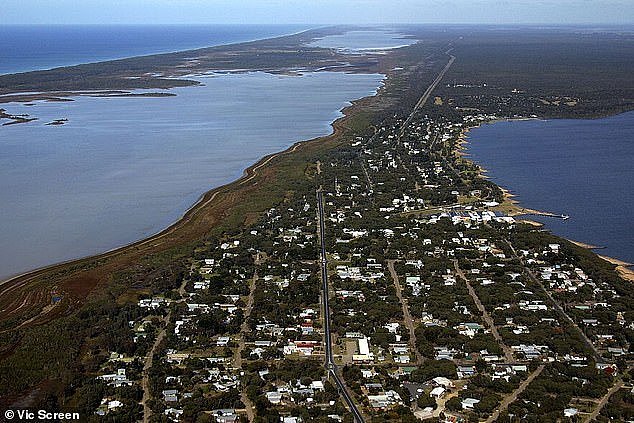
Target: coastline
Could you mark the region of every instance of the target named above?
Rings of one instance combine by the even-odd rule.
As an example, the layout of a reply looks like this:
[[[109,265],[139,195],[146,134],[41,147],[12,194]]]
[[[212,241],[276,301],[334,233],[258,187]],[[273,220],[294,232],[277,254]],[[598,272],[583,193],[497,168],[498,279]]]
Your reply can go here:
[[[616,266],[615,270],[622,278],[631,282],[634,282],[634,274],[633,263],[629,263],[622,260],[607,256],[596,253],[597,252],[593,250],[604,248],[569,239],[565,239],[568,241],[578,246],[592,251],[596,255],[600,258],[609,263]]]
[[[6,294],[17,289],[37,280],[39,276],[50,275],[46,282],[53,287],[57,280],[62,280],[65,285],[69,284],[84,296],[111,274],[117,267],[109,262],[116,260],[128,260],[128,266],[133,258],[139,259],[152,253],[166,250],[169,246],[181,245],[209,232],[224,219],[234,218],[234,209],[240,209],[240,202],[249,203],[250,199],[245,198],[243,192],[250,189],[254,192],[261,179],[272,178],[275,166],[269,166],[280,158],[304,150],[304,146],[316,145],[315,141],[333,141],[344,131],[347,122],[359,111],[364,116],[363,107],[358,110],[356,106],[368,98],[376,98],[378,93],[386,87],[384,83],[372,97],[366,97],[351,102],[352,104],[341,110],[343,116],[331,123],[332,130],[331,134],[309,140],[298,141],[285,150],[265,156],[244,170],[243,175],[235,181],[217,187],[204,193],[183,215],[170,225],[155,234],[104,252],[96,255],[91,255],[46,266],[6,278],[0,282],[0,307],[6,304]],[[507,192],[504,204],[518,215],[534,212],[541,214],[552,215],[547,213],[519,207],[512,194]],[[500,121],[529,120],[543,120],[535,117],[517,117],[505,119],[497,118],[488,120],[461,130],[463,139],[473,127]],[[486,178],[486,170],[478,166],[482,171],[481,177]],[[270,40],[263,40],[264,48],[270,44]],[[339,26],[330,31],[342,31]],[[244,43],[244,45],[253,46],[257,43]],[[94,268],[100,268],[100,273],[94,272]],[[161,56],[179,56],[172,54],[165,54]],[[17,283],[18,287],[6,287]],[[286,40],[290,37],[279,37]],[[468,141],[464,139],[460,145]],[[374,65],[380,68],[381,64]]]
[[[341,116],[330,124],[331,134],[296,142],[286,149],[263,157],[245,169],[241,177],[231,182],[214,188],[202,194],[197,201],[179,218],[170,225],[152,235],[96,255],[90,255],[38,268],[0,280],[0,309],[2,313],[0,320],[0,334],[22,327],[44,324],[81,306],[97,288],[110,283],[113,275],[152,255],[159,255],[177,248],[185,247],[209,234],[241,224],[246,220],[233,221],[236,217],[246,219],[256,211],[248,206],[258,207],[258,202],[252,198],[264,195],[267,201],[276,194],[268,188],[278,188],[275,184],[287,169],[301,164],[303,169],[308,157],[312,157],[316,151],[328,149],[344,141],[341,136],[353,126],[355,118],[363,119],[363,106],[377,98],[386,85],[382,84],[374,94],[351,101],[349,105],[341,109]],[[64,300],[53,304],[46,300],[52,291],[63,293]]]
[[[624,279],[634,283],[634,269],[630,268],[634,265],[610,257],[597,254],[597,256],[611,264],[615,265],[617,273]]]
[[[494,124],[500,122],[527,121],[536,120],[545,120],[540,118],[530,117],[524,118],[519,117],[515,118],[493,118],[465,128],[461,131],[456,144],[455,154],[464,160],[466,160],[478,167],[478,176],[489,181],[488,169],[472,160],[466,150],[468,145],[471,141],[469,139],[469,132],[473,129],[477,128],[485,124]],[[534,215],[539,215],[551,217],[560,217],[556,213],[538,210],[522,207],[517,199],[515,199],[516,195],[510,192],[510,190],[497,184],[496,184],[503,193],[504,202],[495,209],[506,212],[509,216]],[[527,219],[526,221],[536,226],[544,226],[541,223]]]
[[[34,72],[43,72],[57,69],[66,68],[90,64],[109,62],[124,60],[135,58],[186,52],[218,47],[252,43],[260,41],[269,40],[286,37],[291,37],[300,35],[306,32],[327,28],[330,26],[312,26],[304,29],[292,32],[269,36],[265,36],[258,38],[249,38],[245,40],[237,41],[225,42],[217,44],[207,44],[200,46],[194,46],[163,50],[154,52],[147,52],[129,55],[104,58],[93,60],[53,65],[44,65],[41,67],[5,72],[0,72],[0,76],[4,76],[22,74]],[[156,28],[166,26],[159,24],[155,24]],[[212,24],[208,26],[218,26],[218,24]],[[233,26],[239,26],[239,24],[234,24]],[[261,25],[265,27],[270,25]],[[276,27],[276,24],[271,25]]]
[[[257,214],[273,206],[275,201],[283,198],[287,189],[284,181],[305,173],[315,155],[333,148],[348,140],[343,135],[352,131],[367,130],[370,118],[395,102],[393,95],[383,95],[392,83],[392,66],[381,59],[369,66],[365,64],[353,69],[354,73],[374,73],[383,75],[381,83],[374,89],[360,98],[348,100],[346,106],[340,109],[336,119],[328,123],[331,133],[295,142],[283,150],[266,155],[245,168],[239,178],[206,191],[175,221],[154,234],[103,252],[54,263],[10,276],[0,277],[0,333],[17,328],[42,324],[72,312],[100,294],[99,287],[108,286],[120,272],[130,269],[147,259],[161,260],[178,250],[185,250],[208,236],[215,236],[245,224]],[[272,40],[240,44],[251,49],[260,45],[266,50],[282,41],[303,42],[302,38],[283,37]],[[313,30],[312,35],[343,31],[346,27],[334,27],[322,30]],[[50,304],[52,292],[62,295],[63,300]],[[107,89],[113,91],[129,89],[114,86]]]
[[[0,282],[17,276],[57,264],[72,262],[76,260],[106,253],[135,243],[146,238],[155,236],[181,219],[201,202],[207,192],[247,177],[251,167],[270,156],[291,148],[298,142],[332,135],[335,121],[344,116],[343,109],[362,98],[375,95],[385,86],[385,74],[352,75],[334,74],[330,75],[323,73],[315,77],[299,78],[279,78],[269,75],[254,75],[256,86],[273,83],[272,88],[265,91],[281,101],[283,105],[289,94],[279,88],[289,86],[285,81],[278,86],[278,80],[295,81],[290,83],[290,88],[307,90],[313,87],[323,90],[336,85],[328,85],[329,82],[346,84],[338,95],[323,95],[316,91],[313,105],[303,106],[301,100],[293,100],[288,103],[298,106],[297,113],[293,107],[285,106],[271,108],[276,122],[271,121],[269,126],[266,126],[271,119],[261,115],[263,104],[258,101],[250,101],[250,105],[245,105],[240,111],[253,118],[250,122],[266,122],[265,126],[260,130],[260,124],[245,122],[244,117],[234,118],[235,114],[228,116],[234,119],[228,126],[230,130],[224,131],[237,138],[240,144],[248,147],[249,151],[237,149],[230,144],[222,142],[217,151],[207,148],[206,144],[214,146],[220,136],[213,135],[206,139],[204,131],[195,132],[195,136],[190,136],[193,145],[201,144],[203,148],[196,153],[205,157],[204,161],[199,161],[189,153],[181,155],[200,169],[197,173],[205,176],[188,177],[190,172],[186,167],[182,173],[173,173],[186,181],[172,186],[153,188],[152,195],[162,195],[160,204],[150,196],[148,202],[132,181],[130,187],[120,186],[119,191],[125,193],[138,193],[136,203],[144,207],[135,209],[129,209],[129,202],[122,202],[110,208],[122,219],[111,219],[103,213],[98,214],[109,225],[102,225],[98,228],[109,227],[107,236],[97,242],[90,240],[83,242],[84,233],[98,237],[103,229],[95,230],[90,227],[76,229],[67,225],[62,226],[68,229],[67,239],[79,242],[67,241],[56,243],[56,239],[47,237],[48,233],[42,228],[39,237],[41,243],[23,247],[24,251],[28,253],[15,258],[9,250],[5,256],[0,274]],[[3,238],[9,243],[15,237],[18,245],[22,246],[19,233],[30,233],[18,214],[8,207],[5,222],[14,222],[15,232],[7,232]],[[184,102],[194,104],[187,109],[198,109],[205,105],[194,100],[205,96],[206,91],[197,88],[190,91],[202,92],[189,100],[185,93],[177,91],[184,98],[175,106],[182,107]],[[151,143],[161,146],[165,145],[169,148],[180,148],[180,140],[174,137],[174,133],[178,134],[177,129],[163,136],[168,143],[156,142]],[[251,79],[241,83],[241,78],[225,77],[231,81],[227,86],[246,86],[244,92],[248,93],[248,87],[253,86]],[[212,117],[195,115],[194,121],[202,122],[211,121],[215,125],[224,125],[217,115]],[[150,173],[151,177],[147,178],[139,172],[133,173],[135,180],[141,177],[151,181],[157,178],[154,174],[165,174],[165,170]],[[147,203],[151,206],[157,203],[163,207],[157,212],[142,210]],[[89,204],[93,196],[84,196],[78,204]],[[215,79],[217,86],[225,86],[224,77]],[[79,221],[81,212],[71,211],[73,219]],[[147,156],[161,158],[166,156],[160,151]],[[40,125],[43,129],[38,132],[45,138],[49,130]],[[163,102],[157,102],[155,108],[162,110],[169,106],[162,106]],[[28,186],[14,195],[21,195],[30,190]],[[100,100],[90,100],[96,104],[97,110],[101,110]],[[74,188],[74,184],[64,185],[66,191]],[[301,120],[302,124],[293,123],[294,116]],[[181,168],[175,166],[167,168],[181,172]],[[53,247],[53,254],[46,254],[49,246]],[[43,123],[56,114],[44,116]],[[103,143],[106,148],[111,148],[107,139]],[[125,130],[133,135],[140,131]],[[222,175],[218,169],[229,169]],[[241,128],[248,128],[243,137]],[[59,136],[54,134],[50,136],[59,141]],[[285,129],[284,125],[287,121],[292,123]],[[109,131],[109,124],[101,127]],[[136,108],[135,103],[130,102],[130,107]],[[119,221],[126,226],[117,227]],[[118,180],[130,179],[129,175]],[[104,201],[116,201],[108,197]],[[126,220],[129,213],[131,224]],[[68,244],[69,248],[57,247]],[[223,160],[228,160],[228,165],[223,164]],[[255,138],[253,134],[257,134],[261,140]],[[170,179],[170,172],[164,176]],[[169,110],[175,110],[173,105]],[[77,117],[76,122],[82,122]],[[44,254],[38,254],[42,249]],[[81,103],[77,108],[82,109]],[[32,253],[25,248],[36,252]],[[8,218],[15,215],[14,219]],[[58,114],[62,116],[73,116]]]
[[[350,109],[358,102],[376,96],[380,90],[384,87],[384,83],[382,83],[373,94],[357,99],[351,100],[350,105],[338,110],[342,115],[328,125],[332,128],[331,133],[315,138],[297,141],[285,149],[262,157],[244,169],[240,177],[226,184],[220,185],[202,193],[194,203],[190,206],[177,218],[164,228],[151,235],[137,240],[105,251],[101,253],[84,256],[36,268],[0,279],[0,286],[20,278],[33,274],[38,273],[90,259],[101,259],[115,255],[125,249],[139,246],[159,239],[175,229],[212,201],[219,192],[247,183],[255,177],[258,171],[279,156],[295,152],[305,144],[319,141],[319,140],[338,136],[344,130],[344,121],[353,115]]]
[[[593,252],[572,244],[551,232],[519,223],[526,216],[516,217],[518,224],[513,224],[513,219],[495,219],[491,214],[491,225],[479,219],[472,212],[494,211],[500,202],[509,207],[522,208],[510,191],[502,192],[497,184],[484,179],[486,171],[479,173],[477,164],[454,155],[457,138],[463,128],[502,113],[503,109],[474,119],[462,113],[453,114],[449,109],[436,109],[428,106],[421,113],[414,115],[442,77],[444,70],[425,92],[424,88],[433,76],[428,70],[440,70],[451,50],[420,62],[429,50],[413,48],[388,60],[386,65],[403,64],[403,76],[399,72],[380,72],[389,75],[382,90],[371,97],[363,97],[370,93],[370,89],[347,98],[362,97],[346,108],[342,102],[329,110],[342,109],[342,117],[338,113],[319,119],[324,124],[319,132],[312,132],[312,135],[286,137],[276,148],[251,151],[251,159],[241,161],[228,178],[211,185],[208,180],[191,193],[167,221],[175,220],[168,227],[154,226],[150,231],[155,233],[102,254],[60,264],[31,278],[28,273],[17,277],[17,281],[0,284],[0,336],[4,341],[0,345],[0,364],[4,367],[4,387],[1,389],[0,403],[12,408],[54,403],[55,399],[61,412],[81,407],[82,414],[94,415],[94,405],[103,402],[103,391],[95,388],[95,377],[120,367],[113,359],[113,351],[127,362],[131,359],[134,368],[129,374],[133,386],[141,387],[143,419],[160,416],[171,405],[161,402],[161,390],[176,386],[181,393],[196,389],[196,380],[173,385],[166,378],[163,384],[163,371],[172,374],[168,367],[152,365],[163,361],[171,351],[189,353],[193,356],[222,356],[230,375],[257,376],[257,372],[247,365],[258,357],[248,355],[249,347],[244,345],[261,335],[250,336],[248,323],[243,320],[251,315],[252,321],[278,319],[281,326],[289,326],[287,318],[276,313],[275,294],[272,302],[269,288],[258,281],[264,270],[274,273],[311,274],[305,285],[310,286],[310,298],[292,298],[280,293],[277,301],[293,309],[315,308],[328,295],[328,283],[314,283],[320,275],[327,282],[327,274],[316,272],[319,255],[326,257],[323,223],[329,212],[322,207],[321,187],[333,187],[328,191],[334,196],[337,194],[337,181],[345,178],[348,196],[327,204],[323,207],[345,208],[349,198],[364,196],[359,202],[353,202],[347,215],[364,217],[358,221],[353,217],[353,227],[375,226],[377,215],[381,219],[380,206],[389,205],[396,190],[411,198],[424,197],[422,203],[425,210],[434,204],[483,223],[451,225],[445,219],[428,231],[420,224],[425,220],[398,217],[388,212],[386,218],[392,223],[386,226],[397,231],[404,226],[413,229],[401,237],[403,242],[388,240],[375,259],[384,263],[424,255],[429,250],[415,241],[426,234],[446,241],[455,236],[486,239],[465,246],[464,255],[459,243],[454,243],[443,250],[448,254],[434,254],[429,266],[446,268],[444,256],[451,256],[450,250],[458,251],[453,264],[457,273],[480,267],[487,274],[486,263],[492,266],[501,260],[502,265],[512,266],[506,269],[509,274],[518,272],[530,289],[536,288],[555,324],[534,321],[537,333],[528,325],[527,330],[532,331],[534,344],[547,345],[539,359],[543,360],[546,367],[542,366],[522,384],[523,388],[539,375],[540,369],[562,370],[566,375],[558,383],[574,383],[576,356],[585,357],[589,371],[594,371],[594,362],[611,366],[619,359],[606,353],[606,346],[622,347],[624,352],[629,345],[619,336],[615,341],[595,341],[592,330],[589,333],[581,319],[594,312],[568,308],[581,303],[610,301],[614,309],[628,311],[630,283],[619,275],[617,268]],[[183,302],[215,302],[217,294],[237,294],[227,298],[239,308],[228,326],[203,333],[197,330],[196,317],[181,335],[192,335],[185,343],[172,335],[174,323],[190,314]],[[558,287],[539,282],[540,272],[544,267],[561,265],[563,273],[575,269],[562,279],[583,280],[583,273],[577,278],[573,275],[580,268],[601,289],[571,302],[571,293],[559,293]],[[466,281],[470,290],[467,300],[477,304],[482,316],[487,317],[487,311],[517,294],[510,279],[517,277],[512,274],[508,279],[492,269],[501,282],[511,282],[505,293],[494,287],[474,290]],[[250,420],[257,411],[254,405],[266,397],[259,395],[257,399],[242,385],[239,398],[232,392],[217,397],[219,406],[239,405],[236,412],[242,418],[245,412]],[[197,271],[205,258],[215,258],[218,271],[210,281],[209,289],[200,291],[193,286],[189,273],[206,273]],[[493,352],[504,352],[504,361],[529,363],[533,357],[514,356],[507,346],[515,342],[511,332],[480,340],[495,347],[497,341],[503,348]],[[373,317],[377,327],[401,315],[398,300],[403,303],[403,298],[392,298],[385,304],[387,312]],[[442,341],[422,346],[416,342],[414,325],[420,323],[407,318],[410,315],[404,303],[400,320],[406,334],[409,328],[414,352],[417,348],[437,347]],[[418,154],[412,150],[420,146],[413,144],[400,148],[401,137],[421,140],[421,159],[427,154],[430,160],[418,169],[422,175],[413,180],[411,166],[419,161]],[[563,205],[577,218],[578,212],[562,201],[564,197],[554,197],[554,201],[534,202],[545,209],[557,209]],[[296,241],[283,245],[269,241],[284,234],[287,228],[299,228]],[[456,301],[464,303],[464,289],[445,299],[447,292],[441,288],[432,294],[449,304]],[[142,310],[145,299],[163,297],[172,300],[157,310]],[[298,98],[314,112],[317,96],[306,90]],[[124,404],[140,417],[139,390]],[[138,329],[151,322],[149,338],[135,346]],[[557,409],[551,410],[556,420],[568,400],[565,393],[555,398]],[[618,332],[620,327],[614,319],[599,323],[602,334],[614,329]],[[468,55],[455,51],[459,58],[455,70],[470,75],[471,66],[460,67]],[[194,404],[189,414],[204,418],[206,404]],[[517,414],[512,401],[503,401],[491,418],[503,412],[508,404],[510,411]],[[398,275],[380,289],[390,294],[394,286],[399,289]],[[547,225],[567,231],[565,223],[534,217],[535,220],[544,220]],[[524,198],[525,186],[509,178],[504,181],[519,189],[516,192]],[[216,337],[231,335],[228,348],[215,344]],[[518,170],[523,154],[506,165],[505,169]],[[476,101],[489,109],[497,108],[503,101]],[[481,349],[478,345],[471,345],[468,340],[457,346],[467,351]],[[401,365],[395,357],[388,357],[389,372]],[[495,156],[500,146],[485,150],[483,158]],[[255,103],[255,116],[272,107]],[[548,244],[560,244],[560,254],[550,254]],[[228,253],[223,252],[222,243],[233,244],[238,248]],[[353,175],[364,171],[367,178],[357,184]],[[368,408],[364,395],[355,398],[362,409]],[[123,232],[128,232],[121,219],[115,219],[113,231],[118,225]],[[486,294],[497,296],[483,305],[479,298]],[[498,175],[497,161],[492,161],[490,176]],[[363,327],[363,316],[346,323]],[[530,193],[530,184],[535,184],[539,178],[524,177]],[[360,242],[359,248],[371,254],[375,249]],[[372,186],[390,187],[373,196]],[[336,413],[346,412],[341,401],[335,404]],[[529,111],[506,115],[530,114],[529,103],[518,106]],[[392,410],[400,415],[411,416],[406,408]],[[280,134],[290,133],[291,127],[283,124]],[[279,344],[288,341],[283,334],[274,339]],[[496,322],[488,319],[487,326],[495,332]],[[490,260],[490,252],[505,254]],[[294,354],[284,362],[290,364],[296,362]],[[592,386],[602,388],[605,377]],[[329,316],[327,304],[319,313]],[[321,238],[321,252],[313,248]],[[132,210],[126,203],[121,203],[128,214]],[[381,158],[393,154],[392,163]],[[571,351],[576,354],[572,364],[569,359]],[[133,191],[133,186],[122,186],[125,191]],[[541,123],[527,123],[524,126],[540,126]],[[76,204],[91,204],[88,198]],[[371,165],[374,175],[364,170]],[[417,194],[425,183],[424,195]],[[403,243],[414,248],[402,250]],[[473,140],[483,139],[472,132]],[[510,131],[516,139],[520,131]],[[139,208],[143,214],[149,214],[149,210]],[[324,338],[327,351],[331,343]],[[446,79],[462,82],[460,77]],[[264,358],[279,362],[275,356]],[[461,356],[456,357],[455,364],[459,365]],[[79,243],[79,253],[86,252]],[[572,167],[561,167],[567,173]],[[196,108],[201,108],[201,103],[193,103]],[[177,173],[167,172],[172,179]],[[499,43],[494,49],[497,55],[499,51]],[[429,142],[422,142],[425,133]],[[382,162],[375,167],[375,158]],[[354,410],[354,401],[347,410]],[[333,90],[333,84],[323,88]],[[456,92],[446,86],[448,93]],[[315,413],[325,414],[323,408]],[[340,225],[330,231],[341,230]],[[38,243],[31,243],[34,251]],[[437,308],[427,310],[435,314]],[[424,91],[418,103],[415,100]],[[533,257],[536,262],[524,260]],[[475,362],[478,356],[467,361]],[[294,125],[304,127],[299,121]],[[418,129],[427,126],[425,132]]]
[[[298,32],[247,41],[229,43],[165,53],[150,54],[60,67],[50,69],[0,75],[0,96],[19,93],[42,93],[110,90],[165,89],[196,85],[196,81],[187,79],[189,75],[216,69],[228,71],[244,70],[277,73],[296,68],[307,68],[315,70],[326,69],[350,72],[367,73],[368,69],[377,70],[378,60],[368,61],[366,55],[345,55],[328,48],[308,47],[307,44],[317,39],[350,31],[359,27],[354,25],[331,25],[310,28]],[[312,54],[310,63],[305,60],[305,54]],[[238,59],[227,62],[227,54]]]
[[[470,126],[462,130],[456,144],[455,154],[468,161],[476,165],[479,169],[478,176],[484,179],[490,180],[487,174],[488,170],[471,159],[466,151],[466,145],[470,142],[469,137],[469,133],[472,129],[477,128],[485,124],[494,124],[500,122],[506,122],[536,120],[543,121],[548,120],[534,117],[518,118],[496,118],[481,122],[476,125]],[[549,217],[562,217],[554,213],[527,208],[521,206],[519,201],[515,199],[515,194],[511,193],[508,189],[496,184],[502,190],[504,201],[496,209],[504,211],[510,216],[537,215]],[[607,262],[615,266],[615,271],[624,279],[634,283],[634,263],[630,263],[619,259],[596,253],[594,250],[604,248],[586,243],[569,239],[557,234],[553,234],[559,237],[566,240],[579,247],[590,250],[598,257]],[[537,227],[544,227],[544,224],[530,219],[522,219],[518,221]],[[600,117],[591,119],[599,119]]]

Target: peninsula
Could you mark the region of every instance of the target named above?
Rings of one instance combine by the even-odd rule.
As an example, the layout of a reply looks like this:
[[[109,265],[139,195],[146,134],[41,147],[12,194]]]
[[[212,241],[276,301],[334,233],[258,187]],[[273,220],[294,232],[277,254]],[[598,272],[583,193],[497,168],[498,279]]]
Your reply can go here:
[[[355,54],[305,46],[313,39],[355,28],[332,27],[269,40],[0,77],[0,95],[32,92],[63,97],[59,91],[156,89],[191,84],[186,75],[217,70],[287,72],[304,69],[383,73],[388,77],[377,95],[355,101],[334,124],[332,135],[298,143],[249,167],[242,178],[206,193],[179,221],[152,237],[100,255],[44,268],[3,282],[0,289],[0,405],[8,409],[32,407],[79,412],[85,421],[251,421],[255,422],[517,421],[556,422],[570,415],[588,422],[632,419],[631,371],[634,336],[634,290],[611,263],[582,247],[513,217],[518,207],[460,151],[465,129],[498,119],[604,116],[634,109],[634,35],[619,30],[598,32],[577,28],[493,28],[473,26],[407,26],[407,34],[419,42],[386,52]]]

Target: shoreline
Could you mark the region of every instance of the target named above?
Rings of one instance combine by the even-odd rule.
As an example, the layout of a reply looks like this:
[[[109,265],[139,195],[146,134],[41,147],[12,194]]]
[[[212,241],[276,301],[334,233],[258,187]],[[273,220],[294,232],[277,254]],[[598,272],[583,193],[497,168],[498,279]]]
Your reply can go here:
[[[86,261],[99,260],[113,257],[129,249],[139,247],[162,238],[186,223],[197,213],[211,203],[219,193],[242,185],[250,181],[257,176],[257,172],[279,156],[293,153],[307,144],[317,142],[321,140],[338,137],[345,128],[345,122],[354,115],[353,108],[360,102],[377,96],[385,86],[385,79],[389,76],[384,74],[381,84],[369,95],[356,99],[350,100],[348,105],[338,111],[341,115],[329,124],[331,129],[330,133],[314,138],[297,141],[285,149],[262,157],[244,169],[240,177],[230,182],[212,188],[202,193],[194,203],[190,206],[177,218],[164,228],[153,234],[99,253],[79,257],[35,268],[27,271],[4,277],[0,277],[0,289],[5,285],[23,278],[33,279],[43,273],[67,266],[79,264]]]
[[[61,261],[56,261],[7,275],[0,275],[0,287],[12,280],[29,275],[34,272],[42,272],[49,269],[72,264],[76,262],[93,258],[99,258],[129,247],[133,247],[145,240],[149,240],[160,235],[174,226],[184,219],[202,203],[206,201],[206,197],[217,191],[228,189],[234,184],[241,184],[247,182],[252,177],[253,170],[257,171],[260,167],[283,154],[294,152],[301,144],[332,137],[337,135],[337,129],[340,120],[345,120],[350,113],[350,109],[357,103],[366,99],[375,97],[384,89],[388,75],[384,73],[379,73],[380,79],[377,85],[371,86],[365,93],[361,93],[362,97],[348,99],[342,107],[333,112],[337,116],[326,118],[321,122],[329,128],[329,132],[324,129],[324,134],[311,138],[300,138],[281,146],[280,150],[262,156],[253,161],[244,161],[242,169],[237,170],[241,173],[236,178],[222,184],[207,186],[200,191],[193,202],[188,201],[186,207],[177,211],[170,216],[168,224],[159,224],[153,225],[155,229],[151,233],[142,234],[138,237],[103,250],[88,254],[75,256]],[[95,92],[90,91],[86,95],[94,97]],[[110,93],[119,91],[104,91]],[[144,95],[153,93],[140,93]],[[74,101],[70,99],[65,101]]]
[[[593,250],[604,248],[565,238],[565,239],[573,244],[591,251],[600,258],[605,261],[611,264],[616,266],[615,269],[616,271],[622,278],[631,282],[634,282],[634,264],[619,259],[604,255],[598,253]]]
[[[476,165],[479,169],[478,176],[485,179],[490,180],[487,174],[488,170],[478,163],[471,159],[466,151],[466,145],[470,142],[468,133],[473,129],[477,128],[485,124],[493,124],[501,122],[528,121],[534,120],[543,121],[547,121],[548,119],[533,117],[519,118],[497,118],[481,122],[477,124],[463,129],[460,134],[456,145],[455,154],[468,161]],[[582,242],[569,239],[555,233],[552,233],[556,236],[566,240],[579,247],[591,250],[596,256],[609,263],[615,266],[615,270],[623,279],[634,282],[634,263],[630,263],[620,259],[598,254],[595,250],[604,248],[606,247],[597,246]],[[495,183],[503,192],[504,202],[497,207],[502,209],[506,208],[508,216],[536,215],[557,218],[562,216],[554,213],[522,207],[519,201],[515,199],[516,195],[510,192],[510,190]],[[547,225],[540,222],[529,219],[522,219],[518,221],[537,227],[543,227]],[[574,119],[577,120],[590,120],[599,119],[617,115],[610,115],[602,117]]]
[[[316,71],[327,67],[340,71],[365,73],[368,68],[376,68],[379,61],[367,61],[367,54],[349,57],[329,48],[308,47],[309,43],[327,36],[340,34],[358,29],[360,25],[328,25],[313,27],[296,32],[244,41],[232,42],[204,47],[160,53],[139,55],[117,59],[103,60],[47,69],[0,75],[0,96],[26,92],[31,93],[70,92],[103,90],[165,89],[196,85],[196,81],[187,79],[189,75],[216,69],[231,71],[240,70],[261,71],[275,74],[293,68],[309,68]],[[314,55],[313,59],[307,63],[302,57],[306,50]],[[226,63],[226,55],[240,58]],[[266,52],[263,60],[258,52]],[[345,70],[340,64],[346,62]]]
[[[155,234],[96,255],[90,255],[42,267],[5,278],[0,280],[0,307],[7,295],[14,292],[23,293],[25,289],[31,288],[42,289],[42,285],[58,288],[56,284],[61,282],[63,291],[69,294],[70,301],[62,301],[62,307],[56,305],[53,309],[68,308],[81,303],[94,289],[107,283],[115,272],[126,268],[153,254],[158,254],[178,246],[185,246],[214,230],[222,229],[225,224],[229,225],[239,212],[245,212],[241,207],[251,205],[246,198],[260,190],[261,182],[269,183],[278,181],[275,172],[283,172],[294,164],[291,159],[269,166],[272,162],[281,157],[305,150],[309,152],[319,149],[328,149],[330,145],[343,141],[336,138],[347,130],[346,125],[357,114],[364,115],[363,102],[367,99],[376,98],[386,86],[382,84],[374,95],[355,100],[341,110],[342,116],[330,124],[332,130],[330,135],[299,141],[282,151],[265,156],[245,169],[242,176],[234,181],[214,188],[206,192],[179,218],[173,223]],[[40,323],[51,319],[51,311],[38,308],[35,316],[20,325],[33,322]],[[540,120],[537,118],[511,118],[485,121],[462,130],[463,136],[472,128],[481,124],[507,120]],[[2,320],[11,320],[12,314],[24,311],[10,309],[11,304],[2,311],[10,310],[9,315]],[[45,285],[39,276],[48,275]],[[293,160],[308,161],[300,155]],[[509,193],[507,205],[511,204],[512,194]],[[391,71],[380,72],[387,75],[389,80]]]
[[[467,151],[467,146],[470,142],[469,137],[469,132],[473,129],[478,128],[485,124],[493,124],[501,122],[527,121],[536,120],[546,120],[541,118],[528,117],[526,118],[519,117],[515,118],[496,118],[480,122],[478,124],[462,129],[457,141],[454,153],[461,158],[470,162],[477,166],[479,177],[490,181],[492,179],[487,175],[488,169],[471,159]],[[509,216],[536,215],[540,215],[550,217],[560,217],[556,213],[527,208],[521,206],[519,201],[514,199],[517,196],[508,189],[494,182],[503,193],[503,203],[497,207],[501,210],[505,210]],[[527,219],[530,224],[544,226],[541,223]]]
[[[215,231],[223,231],[246,222],[250,213],[259,213],[259,209],[248,208],[252,206],[258,207],[257,201],[248,199],[262,194],[262,189],[279,189],[276,185],[280,180],[278,174],[287,174],[300,164],[311,163],[306,157],[312,157],[316,151],[326,150],[344,141],[341,136],[350,130],[349,124],[353,124],[356,117],[363,116],[363,106],[377,97],[385,86],[381,86],[375,95],[355,100],[341,110],[342,115],[330,124],[332,129],[329,135],[296,142],[284,150],[265,156],[245,169],[241,177],[227,184],[221,185],[206,192],[175,222],[153,235],[96,255],[91,255],[42,267],[0,280],[0,334],[22,328],[42,325],[72,312],[84,304],[103,287],[111,283],[114,275],[140,263],[148,257],[159,257],[177,248],[187,248]],[[46,300],[51,291],[63,295],[63,300],[53,304]],[[236,217],[242,220],[234,222]]]
[[[72,64],[56,65],[48,67],[4,73],[0,73],[0,76],[16,75],[37,72],[44,72],[57,69],[79,66],[83,65],[94,64],[137,58],[186,52],[191,52],[203,49],[251,43],[267,40],[271,40],[284,37],[290,37],[300,35],[306,32],[327,28],[331,26],[315,26],[295,32],[272,36],[218,44],[210,45],[206,45],[199,47],[193,47],[189,48],[156,52],[143,53],[131,56],[124,56],[93,61],[73,63]],[[260,26],[278,26],[282,24],[264,24]],[[208,26],[224,26],[221,24],[212,24]],[[156,27],[162,27],[166,25],[155,24]],[[239,26],[242,24],[230,24],[230,26]]]

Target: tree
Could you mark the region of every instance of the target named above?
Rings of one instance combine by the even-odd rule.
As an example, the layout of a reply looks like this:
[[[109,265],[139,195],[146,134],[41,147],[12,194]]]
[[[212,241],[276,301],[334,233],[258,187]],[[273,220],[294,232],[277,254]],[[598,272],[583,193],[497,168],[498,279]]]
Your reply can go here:
[[[449,410],[454,411],[460,411],[462,408],[462,403],[459,397],[453,397],[446,402],[446,406]]]

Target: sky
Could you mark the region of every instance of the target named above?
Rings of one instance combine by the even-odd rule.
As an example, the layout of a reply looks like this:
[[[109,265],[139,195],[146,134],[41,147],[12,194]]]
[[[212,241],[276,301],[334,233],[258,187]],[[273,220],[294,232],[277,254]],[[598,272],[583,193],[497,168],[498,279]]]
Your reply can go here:
[[[231,24],[272,24],[279,23],[314,24],[331,24],[344,23],[359,24],[382,23],[459,23],[514,24],[530,23],[553,24],[634,24],[634,0],[13,0],[0,0],[3,4],[0,8],[0,24]]]

